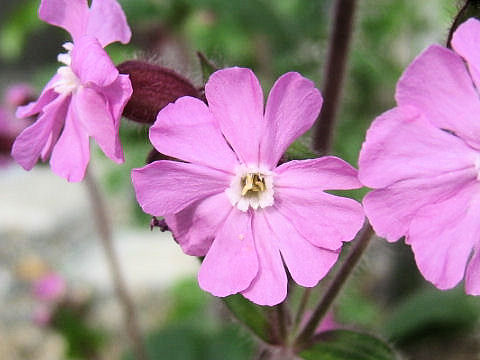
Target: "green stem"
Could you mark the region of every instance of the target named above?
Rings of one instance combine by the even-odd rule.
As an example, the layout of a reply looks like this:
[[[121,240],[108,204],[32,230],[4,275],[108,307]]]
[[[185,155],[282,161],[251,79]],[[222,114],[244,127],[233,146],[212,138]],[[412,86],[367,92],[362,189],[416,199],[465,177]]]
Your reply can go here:
[[[294,323],[294,327],[293,331],[297,331],[297,330],[301,323],[303,319],[307,306],[308,302],[309,302],[312,290],[312,288],[305,288],[295,317]]]
[[[275,307],[277,318],[279,333],[280,340],[283,345],[287,339],[290,322],[290,315],[288,309],[285,305],[286,305],[286,302],[283,302],[279,304],[275,306]]]
[[[312,316],[298,336],[295,342],[295,347],[300,350],[308,346],[312,340],[314,334],[320,322],[326,314],[335,299],[367,247],[371,238],[374,233],[372,227],[368,224],[364,230],[343,264],[336,274],[316,308]]]

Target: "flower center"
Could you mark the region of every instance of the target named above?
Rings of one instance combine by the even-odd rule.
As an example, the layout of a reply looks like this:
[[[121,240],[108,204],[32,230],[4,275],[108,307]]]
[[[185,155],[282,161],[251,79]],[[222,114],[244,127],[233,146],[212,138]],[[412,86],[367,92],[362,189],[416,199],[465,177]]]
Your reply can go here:
[[[255,210],[273,205],[274,201],[273,179],[273,175],[270,171],[260,169],[256,167],[249,167],[242,165],[237,168],[235,177],[232,180],[229,188],[225,191],[232,205],[243,211],[247,211],[251,207]]]
[[[73,44],[69,42],[62,45],[67,51],[67,53],[62,53],[57,56],[58,61],[66,65],[58,68],[57,73],[61,77],[53,85],[55,91],[60,94],[67,95],[71,93],[77,89],[81,84],[81,82],[73,71],[71,67],[71,52],[73,48]]]

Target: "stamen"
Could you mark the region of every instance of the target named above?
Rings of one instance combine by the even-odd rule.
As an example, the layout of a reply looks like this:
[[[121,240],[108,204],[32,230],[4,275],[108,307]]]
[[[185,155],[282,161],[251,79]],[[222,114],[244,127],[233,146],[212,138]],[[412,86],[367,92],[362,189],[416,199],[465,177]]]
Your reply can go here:
[[[269,170],[252,166],[246,166],[242,165],[237,168],[235,177],[231,181],[230,187],[226,189],[226,193],[232,205],[242,211],[246,211],[250,208],[255,210],[273,205],[274,200],[273,175]]]
[[[261,192],[265,191],[266,187],[265,186],[265,181],[264,177],[260,174],[259,173],[255,174],[250,174],[250,173],[241,178],[242,188],[242,196],[243,196],[247,195],[249,191],[256,192]]]
[[[62,45],[68,53],[62,53],[57,56],[58,61],[66,65],[60,67],[57,71],[59,76],[59,80],[53,85],[55,91],[60,94],[67,95],[73,92],[81,85],[80,81],[73,71],[71,67],[71,52],[73,49],[73,44],[69,42]]]

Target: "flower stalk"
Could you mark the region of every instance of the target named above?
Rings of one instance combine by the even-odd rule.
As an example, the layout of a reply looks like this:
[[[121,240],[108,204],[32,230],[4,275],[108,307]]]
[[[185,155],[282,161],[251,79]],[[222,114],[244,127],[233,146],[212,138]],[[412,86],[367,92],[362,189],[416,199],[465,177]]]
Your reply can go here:
[[[92,175],[89,169],[86,170],[85,181],[92,208],[96,222],[97,229],[101,240],[101,244],[104,251],[116,293],[123,309],[124,325],[132,346],[132,351],[136,360],[148,360],[147,353],[144,344],[143,338],[138,321],[133,301],[129,292],[124,278],[121,269],[119,260],[113,245],[111,225],[103,198],[96,181]]]
[[[302,349],[308,346],[320,322],[326,314],[335,299],[367,247],[373,234],[373,228],[368,224],[363,231],[360,237],[328,287],[324,295],[315,309],[310,319],[301,331],[295,342],[295,347],[298,349]]]
[[[310,299],[312,288],[305,288],[296,313],[294,323],[293,331],[297,331],[302,321],[304,315],[307,308],[308,303]]]
[[[336,0],[334,7],[334,21],[330,39],[327,61],[325,71],[323,89],[324,101],[320,115],[317,120],[314,132],[313,144],[315,149],[323,154],[328,154],[331,150],[333,143],[336,120],[347,62],[349,46],[353,29],[354,17],[356,6],[356,0]]]

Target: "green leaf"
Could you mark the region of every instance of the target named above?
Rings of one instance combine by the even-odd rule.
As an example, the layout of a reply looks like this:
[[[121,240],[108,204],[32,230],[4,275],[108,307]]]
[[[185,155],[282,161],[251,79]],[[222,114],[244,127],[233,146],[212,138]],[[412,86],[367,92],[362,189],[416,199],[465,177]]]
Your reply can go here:
[[[214,330],[207,330],[201,327],[192,327],[190,323],[180,323],[163,328],[151,333],[147,336],[146,345],[149,359],[188,360],[242,360],[251,358],[254,348],[254,343],[240,333],[236,327],[230,324]],[[123,360],[135,360],[133,354],[129,351],[123,356]],[[198,317],[203,317],[199,313]]]
[[[284,156],[285,158],[286,156],[286,161],[311,159],[318,158],[320,155],[312,150],[299,139],[299,140],[295,141],[287,150]]]
[[[17,58],[21,54],[23,47],[28,35],[33,31],[44,25],[37,17],[37,9],[38,5],[37,1],[29,1],[29,2],[19,5],[16,10],[9,14],[8,19],[0,30],[0,57],[11,61]]]
[[[468,331],[474,327],[479,317],[479,304],[478,299],[468,297],[459,289],[444,292],[434,289],[427,289],[408,298],[400,304],[391,316],[386,325],[384,332],[389,339],[400,344],[412,343],[432,334],[439,336],[445,335],[450,336],[456,333]]]
[[[256,335],[267,343],[272,343],[270,327],[268,319],[268,314],[269,308],[256,305],[245,298],[241,294],[237,294],[222,299],[226,305],[236,318],[248,328]]]
[[[347,330],[334,330],[321,333],[316,336],[314,345],[300,353],[300,357],[307,360],[394,360],[398,358],[393,349],[384,341],[374,336],[368,334]]]

